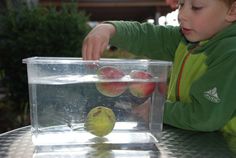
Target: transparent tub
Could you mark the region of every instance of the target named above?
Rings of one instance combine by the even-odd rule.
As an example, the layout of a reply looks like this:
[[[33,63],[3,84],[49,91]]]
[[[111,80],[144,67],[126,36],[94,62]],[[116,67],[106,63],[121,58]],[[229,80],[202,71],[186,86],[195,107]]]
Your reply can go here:
[[[116,144],[139,143],[157,143],[162,129],[162,120],[164,104],[166,97],[166,84],[169,70],[171,66],[171,62],[147,60],[102,59],[98,61],[86,61],[79,58],[65,58],[43,57],[34,57],[23,59],[23,63],[27,64],[31,121],[32,129],[32,138],[34,145],[38,146],[51,145],[74,145],[104,143]],[[97,107],[104,107],[110,109],[116,117],[112,117],[115,121],[110,132],[102,136],[98,136],[89,130],[86,125],[88,118],[88,112]],[[90,120],[90,124],[94,121],[99,119]]]

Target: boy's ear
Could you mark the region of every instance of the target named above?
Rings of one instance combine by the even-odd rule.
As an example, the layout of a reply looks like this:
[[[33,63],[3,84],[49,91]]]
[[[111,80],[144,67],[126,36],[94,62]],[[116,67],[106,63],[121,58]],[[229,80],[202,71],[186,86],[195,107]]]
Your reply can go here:
[[[230,8],[226,17],[226,19],[228,22],[232,22],[236,21],[236,1],[234,1]]]

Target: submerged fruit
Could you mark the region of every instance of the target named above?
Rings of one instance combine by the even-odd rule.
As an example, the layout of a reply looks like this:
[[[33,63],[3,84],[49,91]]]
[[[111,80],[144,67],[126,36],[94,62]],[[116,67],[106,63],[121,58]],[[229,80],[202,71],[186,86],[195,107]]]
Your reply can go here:
[[[157,83],[158,91],[161,93],[159,94],[166,95],[168,89],[168,85],[164,82],[161,82]]]
[[[133,79],[137,79],[146,80],[146,81],[134,82],[129,85],[129,89],[131,94],[135,96],[140,98],[145,97],[146,97],[152,94],[155,89],[156,83],[154,82],[148,81],[150,79],[152,79],[153,78],[151,74],[148,72],[135,70],[130,73],[130,77]]]
[[[88,113],[87,118],[85,124],[85,129],[89,132],[97,136],[102,137],[108,134],[113,130],[116,120],[116,118],[114,112],[109,108],[103,106],[99,106],[94,108]]]
[[[125,76],[125,75],[122,71],[117,68],[109,66],[105,66],[100,68],[97,73],[99,78],[106,81],[102,82],[100,82],[96,83],[96,87],[99,92],[104,95],[110,97],[115,97],[121,95],[127,88],[127,82],[123,82],[115,81],[114,82],[111,80],[118,80]]]

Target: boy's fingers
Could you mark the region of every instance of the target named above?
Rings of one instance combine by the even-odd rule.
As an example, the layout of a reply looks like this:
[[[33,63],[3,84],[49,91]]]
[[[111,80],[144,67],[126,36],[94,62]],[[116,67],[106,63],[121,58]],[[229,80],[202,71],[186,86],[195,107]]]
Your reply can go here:
[[[82,49],[82,57],[85,61],[87,58],[86,59],[87,50],[87,45],[85,44],[83,44]]]
[[[84,60],[88,60],[89,52],[88,50],[90,46],[88,38],[86,37],[83,42],[82,49],[82,55]]]
[[[95,55],[95,59],[98,60],[100,59],[107,46],[106,45],[105,43],[101,44],[98,45],[96,53],[93,55]]]
[[[103,53],[107,48],[108,44],[108,43],[103,43],[102,45],[102,49],[100,53],[100,57]]]
[[[96,46],[92,53],[92,59],[94,60],[98,60],[100,58],[99,53],[100,53],[100,49],[99,46]]]
[[[91,43],[88,47],[87,45],[86,52],[85,51],[86,55],[84,56],[86,56],[86,60],[91,60],[92,58],[93,46]]]

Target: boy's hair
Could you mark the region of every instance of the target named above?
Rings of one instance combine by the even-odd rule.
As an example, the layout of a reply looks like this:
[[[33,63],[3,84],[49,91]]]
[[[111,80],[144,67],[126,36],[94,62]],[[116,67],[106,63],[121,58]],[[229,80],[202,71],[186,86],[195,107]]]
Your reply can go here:
[[[220,0],[226,3],[226,5],[230,7],[235,1],[236,0]]]

